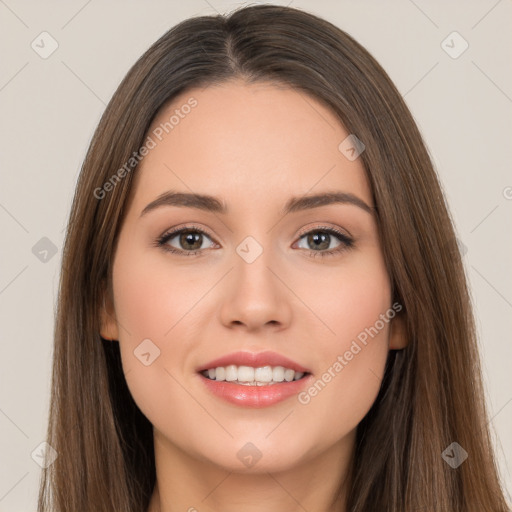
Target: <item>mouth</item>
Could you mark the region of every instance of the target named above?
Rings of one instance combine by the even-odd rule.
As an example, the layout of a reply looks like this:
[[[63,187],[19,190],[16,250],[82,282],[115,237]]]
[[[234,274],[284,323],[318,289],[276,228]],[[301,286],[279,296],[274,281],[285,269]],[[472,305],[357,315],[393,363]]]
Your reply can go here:
[[[270,366],[256,367],[228,365],[229,366],[212,368],[198,372],[206,390],[214,396],[236,406],[248,408],[261,408],[273,405],[291,398],[301,392],[310,384],[313,377],[310,372],[298,372],[289,368],[278,366],[274,367]]]
[[[245,351],[239,351],[211,361],[196,369],[206,390],[214,396],[237,406],[258,408],[270,406],[290,398],[304,389],[312,380],[312,374],[309,370],[293,360],[273,351],[267,351],[256,353]]]
[[[280,366],[265,366],[255,367],[242,365],[238,366],[234,365],[220,366],[207,369],[198,372],[206,378],[213,381],[219,381],[237,385],[250,386],[271,386],[296,381],[307,378],[312,373],[308,372],[297,371],[291,368]]]

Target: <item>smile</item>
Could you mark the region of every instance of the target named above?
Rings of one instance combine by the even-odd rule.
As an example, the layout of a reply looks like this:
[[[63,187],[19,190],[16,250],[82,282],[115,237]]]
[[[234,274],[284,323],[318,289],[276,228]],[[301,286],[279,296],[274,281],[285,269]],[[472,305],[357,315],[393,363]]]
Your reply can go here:
[[[250,386],[256,386],[273,385],[285,382],[290,382],[303,378],[305,373],[281,366],[277,366],[273,367],[269,366],[258,367],[229,365],[227,366],[221,366],[202,371],[203,375],[211,380],[231,382],[235,384]]]

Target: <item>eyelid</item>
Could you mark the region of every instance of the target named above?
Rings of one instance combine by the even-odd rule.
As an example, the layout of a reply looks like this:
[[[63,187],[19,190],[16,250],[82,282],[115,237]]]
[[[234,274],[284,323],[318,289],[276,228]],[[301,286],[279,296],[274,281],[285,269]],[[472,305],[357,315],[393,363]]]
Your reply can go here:
[[[299,238],[308,233],[312,231],[323,230],[331,230],[339,233],[339,234],[352,239],[354,238],[350,232],[346,229],[335,226],[330,225],[326,224],[315,225],[311,226],[307,226],[301,229],[297,235]]]
[[[297,237],[301,238],[303,236],[314,230],[329,229],[348,237],[353,238],[351,234],[348,230],[334,226],[330,226],[325,224],[319,225],[305,226],[298,232]],[[166,237],[171,234],[177,234],[183,230],[196,230],[208,236],[213,240],[216,238],[206,230],[198,225],[191,224],[187,224],[183,226],[177,226],[166,230],[163,234],[158,237],[158,239],[162,239]]]
[[[184,231],[190,230],[191,231],[196,231],[200,233],[209,237],[214,243],[219,244],[217,243],[214,236],[210,234],[207,230],[203,228],[193,224],[188,224],[181,226],[179,225],[175,227],[171,228],[167,230],[161,235],[157,238],[157,242],[166,239],[170,239]],[[186,252],[192,252],[191,250]]]
[[[325,225],[314,225],[303,227],[297,235],[297,243],[304,238],[304,236],[312,232],[321,231],[325,231],[330,233],[337,237],[341,244],[339,248],[326,251],[309,251],[314,256],[318,255],[323,256],[333,255],[343,250],[343,243],[350,248],[354,243],[354,237],[346,230],[342,231],[342,228]],[[206,251],[205,249],[198,249],[194,251],[187,251],[170,247],[164,247],[168,241],[181,233],[185,231],[196,231],[210,238],[214,244],[218,244],[213,236],[205,229],[193,224],[188,224],[182,226],[178,225],[164,232],[161,236],[157,238],[154,245],[160,247],[169,252],[181,255],[187,255],[187,256],[199,254],[200,255]]]

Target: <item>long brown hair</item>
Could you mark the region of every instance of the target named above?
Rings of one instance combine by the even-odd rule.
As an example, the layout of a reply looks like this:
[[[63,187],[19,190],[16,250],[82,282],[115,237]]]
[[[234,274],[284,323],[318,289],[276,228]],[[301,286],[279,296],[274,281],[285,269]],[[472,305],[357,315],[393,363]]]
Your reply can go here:
[[[122,370],[118,343],[101,339],[99,314],[105,293],[111,293],[113,253],[137,166],[118,172],[142,146],[157,111],[186,89],[242,78],[249,83],[261,81],[283,84],[323,102],[366,147],[361,157],[373,192],[382,246],[396,301],[403,305],[409,343],[406,349],[390,351],[380,392],[371,409],[358,426],[346,512],[403,512],[420,511],[507,512],[490,439],[472,308],[452,222],[436,173],[416,125],[399,92],[374,58],[347,33],[318,17],[301,10],[270,5],[242,8],[226,16],[203,16],[182,21],[157,40],[132,67],[112,97],[95,132],[79,176],[66,235],[56,317],[51,402],[47,440],[59,456],[42,474],[38,511],[146,512],[156,480],[152,427],[131,398]],[[442,452],[455,441],[468,453],[468,459],[454,469],[443,459]]]

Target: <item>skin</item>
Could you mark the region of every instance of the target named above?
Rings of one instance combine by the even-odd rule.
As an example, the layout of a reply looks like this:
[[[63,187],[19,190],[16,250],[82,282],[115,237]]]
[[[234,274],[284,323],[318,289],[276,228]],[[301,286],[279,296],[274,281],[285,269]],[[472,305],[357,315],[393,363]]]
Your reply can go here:
[[[315,381],[349,349],[353,340],[391,307],[391,288],[380,245],[375,216],[351,204],[333,204],[281,216],[280,211],[289,197],[331,191],[351,192],[372,207],[371,192],[360,157],[351,162],[337,147],[349,134],[331,111],[313,98],[281,86],[235,81],[185,92],[157,114],[150,132],[193,96],[199,103],[146,156],[139,167],[116,249],[113,273],[113,299],[102,312],[102,337],[119,341],[126,381],[137,405],[154,426],[157,483],[148,511],[188,511],[345,511],[344,505],[330,506],[337,487],[347,474],[357,426],[376,399],[389,350],[406,347],[403,319],[397,315],[305,406],[295,396],[268,407],[252,409],[233,405],[209,393],[196,372],[197,366],[236,350],[279,352],[311,370]],[[169,189],[218,196],[229,206],[228,215],[166,205],[140,216],[145,206]],[[201,254],[191,256],[172,254],[154,245],[155,240],[173,227],[187,227],[190,222],[208,233],[202,237]],[[333,235],[320,250],[302,234],[322,227],[334,227],[354,239],[354,246],[331,256],[310,258],[310,253],[333,250],[343,244]],[[160,350],[160,356],[148,367],[133,355],[138,345],[148,337]],[[235,249],[249,235],[263,247],[263,253],[249,265]],[[241,463],[236,453],[250,441],[263,455],[251,468]],[[166,242],[177,250],[192,251],[179,235]]]

